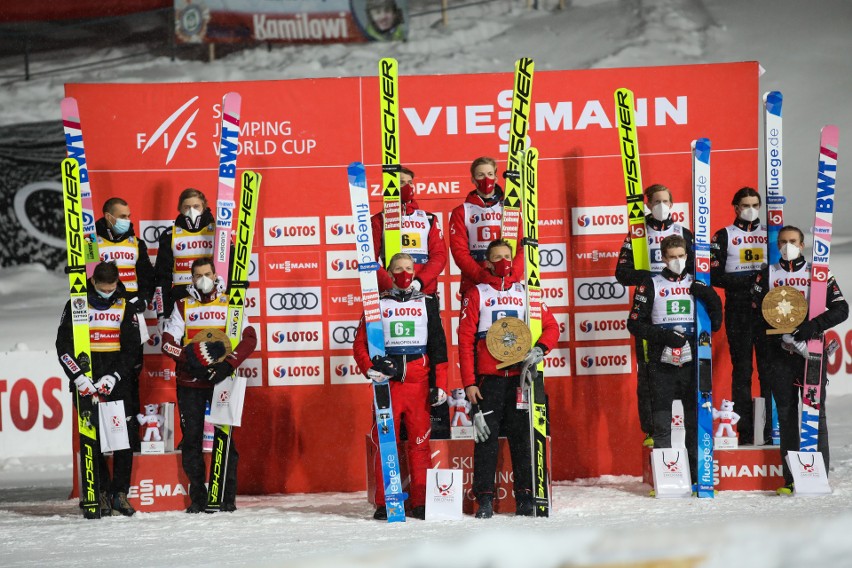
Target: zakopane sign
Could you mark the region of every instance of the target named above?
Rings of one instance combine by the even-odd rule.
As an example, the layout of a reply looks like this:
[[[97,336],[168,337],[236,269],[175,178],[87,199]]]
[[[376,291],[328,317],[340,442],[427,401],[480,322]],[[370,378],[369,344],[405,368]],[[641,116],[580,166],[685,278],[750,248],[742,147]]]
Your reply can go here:
[[[346,167],[352,160],[365,162],[374,213],[381,207],[380,137],[377,77],[228,83],[66,85],[67,95],[78,98],[95,205],[117,194],[130,202],[137,233],[156,254],[157,238],[175,219],[178,193],[189,186],[202,190],[215,203],[218,129],[223,94],[234,90],[242,95],[238,170],[251,169],[264,175],[246,311],[260,338],[257,352],[239,369],[249,382],[242,428],[234,434],[240,453],[240,491],[245,493],[351,491],[365,488],[363,438],[371,423],[371,389],[351,357],[351,343],[362,308],[353,245],[354,234],[349,207]],[[713,230],[731,223],[730,196],[741,186],[758,187],[758,66],[756,62],[694,66],[537,72],[528,136],[539,151],[540,225],[543,297],[561,324],[560,342],[546,362],[554,480],[641,472],[632,342],[623,327],[633,294],[613,280],[617,252],[628,230],[613,95],[620,86],[635,92],[644,184],[663,183],[673,191],[678,219],[688,226],[691,215],[691,140],[704,136],[713,140]],[[445,233],[450,211],[473,189],[468,167],[480,155],[496,157],[500,173],[505,169],[512,73],[400,77],[401,162],[416,172],[417,199],[422,208],[439,214]],[[141,380],[142,403],[174,401],[174,382],[165,380],[170,361],[160,356],[155,317],[149,312],[150,339]],[[451,261],[439,282],[445,331],[455,346],[459,271]],[[730,364],[722,331],[714,339],[714,371],[718,396],[729,396]],[[455,348],[450,347],[451,387],[460,387]]]

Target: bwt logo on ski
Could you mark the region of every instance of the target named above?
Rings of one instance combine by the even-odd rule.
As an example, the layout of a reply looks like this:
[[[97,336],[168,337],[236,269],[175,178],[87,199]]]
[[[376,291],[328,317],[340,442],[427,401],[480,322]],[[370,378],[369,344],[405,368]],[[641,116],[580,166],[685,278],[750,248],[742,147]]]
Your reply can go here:
[[[748,235],[744,236],[736,236],[731,239],[731,243],[734,245],[747,244],[763,244],[767,243],[767,237],[764,235]]]
[[[264,218],[264,246],[320,245],[319,224],[319,217],[292,218],[288,217],[279,217],[277,218]]]
[[[483,221],[502,221],[502,213],[494,211],[494,212],[487,211],[482,213],[475,213],[470,216],[469,221],[472,224],[477,224]]]
[[[169,164],[178,150],[182,147],[193,149],[197,147],[197,133],[190,129],[200,109],[196,107],[193,112],[190,107],[198,100],[199,96],[194,96],[187,101],[155,128],[152,134],[141,132],[136,132],[136,149],[142,149],[142,154],[144,154],[155,145],[168,151],[166,157],[165,163]],[[172,125],[182,119],[182,126],[172,128]]]

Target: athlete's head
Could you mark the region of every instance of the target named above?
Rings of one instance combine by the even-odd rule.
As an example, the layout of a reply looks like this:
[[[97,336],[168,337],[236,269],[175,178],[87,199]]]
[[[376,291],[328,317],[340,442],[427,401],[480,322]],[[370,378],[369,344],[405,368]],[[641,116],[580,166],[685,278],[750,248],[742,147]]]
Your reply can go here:
[[[505,239],[497,239],[490,242],[486,250],[486,267],[496,276],[503,278],[511,274],[512,264],[512,251],[511,246]]]
[[[212,257],[202,257],[193,261],[191,268],[192,283],[196,289],[205,294],[209,294],[213,289],[215,285],[216,275],[214,263]]]
[[[778,240],[777,244],[781,253],[782,258],[787,261],[792,261],[799,257],[804,247],[804,233],[798,228],[794,226],[788,225],[781,228],[778,234]]]
[[[187,188],[181,192],[178,201],[178,211],[192,222],[198,217],[207,209],[208,205],[206,198],[203,192],[193,188]]]
[[[495,191],[496,179],[496,161],[490,157],[483,156],[478,158],[473,161],[470,167],[471,179],[479,194],[484,197],[491,197]]]
[[[758,219],[761,202],[760,194],[755,189],[746,186],[739,189],[734,195],[732,201],[737,218],[750,223]]]
[[[676,274],[681,274],[686,266],[687,256],[687,244],[684,238],[680,235],[674,234],[663,239],[660,246],[662,260],[670,270]]]
[[[96,293],[103,298],[107,299],[111,297],[118,286],[119,278],[119,272],[115,263],[111,262],[101,262],[96,265],[92,275],[92,280]]]
[[[123,199],[118,197],[114,197],[107,200],[104,204],[102,209],[104,217],[108,224],[117,235],[122,235],[129,230],[131,223],[130,219],[131,215],[130,209],[127,202]]]
[[[406,290],[410,288],[414,279],[415,274],[413,257],[409,253],[400,252],[392,256],[388,266],[388,270],[394,282],[394,287],[402,290]]]
[[[391,31],[402,22],[403,16],[402,12],[396,4],[395,0],[367,0],[366,4],[366,8],[368,16],[375,29],[383,33]]]
[[[665,186],[661,184],[653,184],[645,189],[645,197],[647,206],[652,212],[653,217],[659,221],[664,221],[669,218],[672,205],[673,204],[671,191]]]

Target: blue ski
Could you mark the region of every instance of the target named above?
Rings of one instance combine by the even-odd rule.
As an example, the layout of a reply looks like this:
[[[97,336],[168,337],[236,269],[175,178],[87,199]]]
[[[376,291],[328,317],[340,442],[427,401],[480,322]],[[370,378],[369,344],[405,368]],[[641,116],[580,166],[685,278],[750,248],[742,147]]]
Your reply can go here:
[[[374,251],[365,169],[361,162],[354,162],[348,166],[348,175],[353,218],[356,236],[356,247],[367,338],[370,357],[385,356],[384,335],[379,304],[379,292],[376,274],[379,267]],[[407,496],[403,493],[389,382],[373,383],[374,406],[381,459],[384,490],[388,522],[405,522],[404,502]]]
[[[708,313],[703,301],[695,299],[695,316],[697,343],[696,384],[697,388],[697,429],[698,439],[697,452],[697,497],[702,498],[714,498],[713,456],[712,375],[711,326]],[[709,139],[701,138],[692,142],[692,172],[695,263],[695,281],[710,285],[710,162],[711,144]]]

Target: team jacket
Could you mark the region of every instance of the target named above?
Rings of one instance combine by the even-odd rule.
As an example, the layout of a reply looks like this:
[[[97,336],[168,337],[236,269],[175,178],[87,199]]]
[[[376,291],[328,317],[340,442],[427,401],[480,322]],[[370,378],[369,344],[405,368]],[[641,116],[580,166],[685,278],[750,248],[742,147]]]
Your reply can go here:
[[[503,192],[497,185],[494,197],[487,202],[474,190],[469,193],[463,204],[453,209],[450,219],[450,248],[454,261],[462,273],[459,295],[464,294],[466,290],[479,283],[487,281],[492,275],[485,267],[484,251],[488,243],[500,237],[500,228],[503,210]],[[513,274],[520,275],[524,274],[525,264],[523,254],[516,254],[513,260]],[[477,225],[478,219],[473,218],[479,214],[494,218],[489,225]],[[518,243],[523,236],[522,223],[519,219]],[[480,250],[472,250],[471,243],[476,243]],[[518,251],[523,249],[519,246]]]
[[[158,248],[155,267],[155,287],[162,289],[165,306],[165,314],[168,318],[174,302],[188,295],[187,285],[173,285],[173,277],[175,270],[175,259],[172,246],[174,227],[178,227],[190,233],[202,233],[211,223],[215,225],[215,220],[210,210],[206,209],[197,220],[198,227],[189,227],[186,218],[182,215],[177,216],[173,226],[161,234],[158,241]],[[199,254],[199,256],[213,256],[212,237],[210,251],[205,254]]]
[[[727,301],[751,303],[751,287],[754,276],[766,262],[765,255],[767,240],[766,227],[758,220],[747,222],[737,218],[733,224],[716,232],[712,238],[710,247],[711,261],[711,281],[713,286],[725,289]]]
[[[116,235],[103,217],[96,221],[96,235],[104,241],[99,247],[100,260],[114,260],[110,258],[104,258],[113,248],[127,246],[138,249],[138,253],[134,263],[128,264],[125,270],[121,259],[115,260],[120,272],[120,278],[123,283],[129,280],[135,280],[137,284],[137,292],[128,291],[129,294],[137,296],[146,303],[151,301],[154,288],[154,268],[150,260],[146,243],[135,235],[133,224],[124,235]]]
[[[413,199],[403,205],[402,228],[401,232],[403,237],[402,252],[409,252],[415,259],[415,278],[420,281],[422,293],[429,295],[434,294],[437,290],[438,278],[445,268],[447,261],[447,248],[438,218],[434,214],[423,211]],[[383,212],[372,216],[371,220],[374,245],[378,260],[386,261],[383,248]],[[380,291],[392,290],[393,286],[392,279],[384,267],[380,267],[377,274]],[[425,243],[419,241],[426,234]],[[420,223],[425,223],[426,227],[420,227]]]
[[[425,349],[421,349],[424,353],[388,355],[397,362],[397,366],[402,372],[393,379],[410,382],[420,382],[429,381],[430,386],[435,386],[442,389],[446,392],[448,388],[447,367],[447,352],[446,339],[441,323],[437,303],[421,301],[427,297],[420,293],[407,293],[395,289],[382,294],[380,305],[383,311],[397,307],[407,307],[415,304],[422,305],[426,312]],[[353,352],[356,363],[365,375],[372,365],[367,338],[365,320],[362,315],[353,344]]]
[[[93,383],[97,382],[103,375],[117,373],[120,377],[108,399],[119,400],[130,394],[132,369],[139,356],[139,352],[142,348],[138,323],[133,309],[127,309],[124,288],[121,282],[110,300],[105,300],[96,293],[90,279],[87,293],[90,317],[91,364],[92,368],[91,378]],[[71,313],[71,304],[70,299],[66,304],[61,317],[55,344],[60,364],[69,380],[69,388],[73,392],[76,388],[72,381],[82,373],[79,367],[78,351],[74,347]],[[113,324],[102,325],[98,323],[98,314],[117,315]],[[117,331],[118,337],[114,336]]]
[[[659,265],[662,261],[660,254],[660,243],[664,237],[673,234],[678,230],[687,242],[687,266],[684,273],[694,273],[694,238],[692,232],[688,229],[675,224],[670,217],[662,222],[656,220],[650,213],[646,218],[646,228],[649,246],[649,253],[652,267],[651,274],[659,274],[664,267]],[[616,280],[624,286],[635,286],[641,284],[648,272],[635,269],[633,257],[632,242],[629,233],[625,238],[618,257],[615,274]],[[658,266],[655,271],[655,262]]]
[[[476,384],[476,376],[493,375],[518,376],[520,372],[520,363],[499,371],[496,366],[500,362],[492,356],[487,349],[484,332],[490,324],[484,317],[493,322],[504,314],[523,319],[527,308],[525,298],[518,303],[517,299],[525,296],[525,286],[512,277],[507,277],[502,284],[483,283],[469,288],[463,297],[457,333],[462,384],[466,387]],[[543,301],[541,307],[542,332],[536,343],[546,355],[558,341],[559,329],[557,322]],[[492,305],[486,306],[482,304],[499,304],[493,300],[498,297],[507,298],[506,308],[492,309]]]
[[[676,314],[677,310],[668,310],[664,307],[675,299],[681,299],[689,305],[690,313],[694,314],[694,298],[688,291],[693,281],[691,275],[685,269],[682,275],[676,275],[666,267],[659,275],[646,277],[635,289],[633,303],[627,322],[628,331],[638,338],[646,340],[648,344],[648,361],[660,362],[665,346],[665,340],[669,333],[675,326],[664,322],[665,314]],[[706,286],[709,299],[706,306],[711,322],[711,331],[717,331],[722,325],[722,306],[720,298],[712,287]],[[682,327],[686,328],[685,334],[688,338],[693,354],[697,354],[694,333],[694,324],[681,322]],[[685,288],[687,292],[680,292],[677,288]]]
[[[178,385],[195,388],[213,388],[213,384],[201,379],[194,378],[188,371],[186,365],[186,354],[183,347],[189,343],[195,333],[203,328],[213,328],[225,330],[225,316],[228,302],[227,295],[215,290],[211,294],[202,295],[191,285],[188,289],[189,295],[176,303],[171,315],[164,325],[162,352],[176,361],[176,376]],[[241,341],[225,359],[236,369],[254,351],[257,345],[257,336],[255,330],[244,315]],[[205,309],[214,315],[208,323],[201,314],[187,318],[187,311]],[[196,327],[186,321],[188,320],[200,322]]]
[[[810,266],[801,255],[792,262],[781,259],[778,264],[765,268],[754,275],[751,289],[752,307],[757,313],[759,321],[763,322],[765,328],[769,327],[762,316],[761,306],[766,294],[774,287],[784,285],[791,285],[804,293],[807,299],[810,279]],[[821,333],[848,319],[849,307],[833,275],[829,274],[826,296],[826,311],[812,319],[817,323]],[[781,335],[766,335],[768,341],[781,341]],[[801,275],[793,280],[787,281],[795,275]]]

